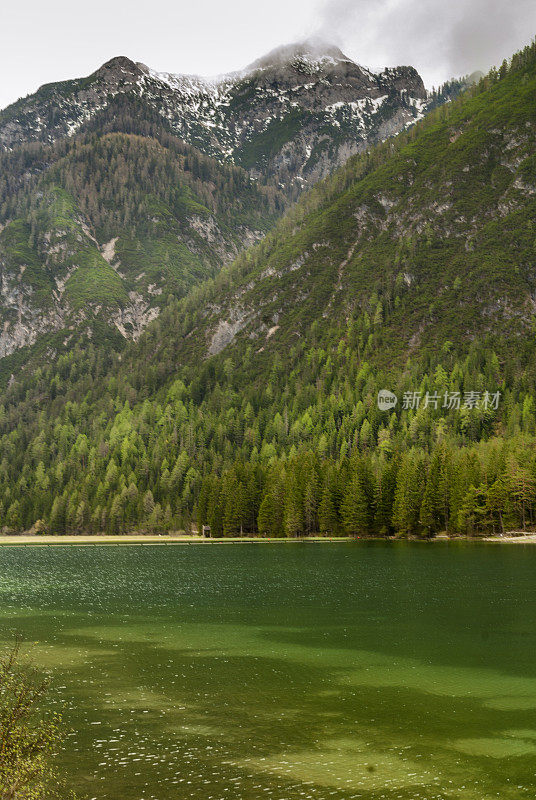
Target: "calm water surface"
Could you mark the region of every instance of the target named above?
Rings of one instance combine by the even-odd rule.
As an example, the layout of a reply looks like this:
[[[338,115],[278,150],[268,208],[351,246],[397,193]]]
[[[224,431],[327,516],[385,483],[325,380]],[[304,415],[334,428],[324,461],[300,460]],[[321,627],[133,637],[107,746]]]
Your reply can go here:
[[[0,548],[0,637],[6,642],[21,632],[35,661],[53,674],[52,704],[62,708],[71,731],[62,759],[73,787],[87,798],[118,800],[350,800],[509,800],[536,797],[536,547],[515,545],[367,543],[116,547],[118,546]]]

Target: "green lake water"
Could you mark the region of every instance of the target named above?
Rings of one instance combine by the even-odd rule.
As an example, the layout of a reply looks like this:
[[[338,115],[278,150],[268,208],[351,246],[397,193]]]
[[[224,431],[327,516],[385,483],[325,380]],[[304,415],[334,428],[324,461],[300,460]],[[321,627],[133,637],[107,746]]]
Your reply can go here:
[[[0,548],[0,636],[6,643],[21,633],[35,662],[52,673],[51,704],[61,710],[71,731],[61,761],[70,783],[84,797],[100,800],[260,800],[350,800],[482,800],[536,798],[536,547],[519,545],[384,543],[314,543]]]

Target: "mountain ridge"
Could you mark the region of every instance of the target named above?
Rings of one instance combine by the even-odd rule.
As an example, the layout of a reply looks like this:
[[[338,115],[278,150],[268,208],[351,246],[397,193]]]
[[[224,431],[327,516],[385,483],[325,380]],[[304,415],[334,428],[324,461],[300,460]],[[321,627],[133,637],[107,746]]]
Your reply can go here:
[[[65,330],[64,342],[71,340],[73,330],[88,327],[89,336],[99,318],[109,324],[109,334],[135,339],[171,296],[180,297],[196,282],[202,282],[267,232],[286,207],[307,187],[375,139],[392,135],[422,115],[429,101],[419,75],[409,66],[375,74],[351,61],[340,50],[324,43],[303,42],[277,49],[241,71],[214,79],[158,73],[124,56],[115,56],[86,78],[43,85],[37,92],[0,112],[0,271],[2,275],[0,359],[35,343],[44,334]]]
[[[213,78],[157,72],[124,56],[115,56],[85,78],[43,85],[36,93],[16,102],[0,113],[0,147],[8,149],[27,141],[54,141],[65,136],[72,136],[121,93],[135,97],[139,102],[157,111],[175,134],[208,155],[243,166],[256,178],[269,178],[295,190],[324,176],[354,152],[381,138],[391,135],[421,116],[426,110],[428,97],[420,76],[412,67],[392,68],[376,73],[356,64],[331,45],[311,45],[306,42],[278,48],[242,70]]]

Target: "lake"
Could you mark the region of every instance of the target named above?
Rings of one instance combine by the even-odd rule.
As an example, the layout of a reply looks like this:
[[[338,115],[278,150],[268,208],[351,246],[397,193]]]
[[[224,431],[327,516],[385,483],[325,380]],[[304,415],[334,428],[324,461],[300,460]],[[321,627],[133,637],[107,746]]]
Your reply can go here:
[[[1,547],[0,552],[1,638],[8,643],[20,632],[36,663],[52,673],[51,705],[62,709],[69,734],[62,760],[70,785],[87,798],[122,800],[350,800],[505,800],[536,797],[536,546],[465,543],[341,543],[221,544],[217,545]]]

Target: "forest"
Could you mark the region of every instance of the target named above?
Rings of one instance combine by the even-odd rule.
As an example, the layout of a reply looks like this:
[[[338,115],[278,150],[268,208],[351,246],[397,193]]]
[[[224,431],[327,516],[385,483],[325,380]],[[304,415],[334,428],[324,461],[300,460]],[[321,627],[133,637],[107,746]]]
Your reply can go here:
[[[130,369],[112,376],[93,353],[74,352],[33,376],[31,393],[19,382],[8,389],[9,404],[0,407],[1,440],[0,487],[6,529],[61,533],[189,530],[210,523],[214,535],[298,536],[319,533],[330,535],[414,535],[426,537],[439,533],[481,535],[534,525],[536,497],[535,406],[532,393],[525,388],[534,365],[525,368],[523,382],[507,376],[494,351],[475,346],[463,362],[451,355],[449,372],[440,364],[424,375],[418,367],[394,388],[400,397],[412,387],[428,393],[486,392],[488,386],[501,393],[497,410],[479,405],[444,410],[441,405],[380,411],[376,401],[387,377],[343,350],[337,360],[319,347],[294,357],[307,366],[288,375],[276,365],[263,386],[246,384],[229,357],[210,365],[205,386],[176,379],[158,393],[158,401],[144,400]],[[36,399],[41,408],[37,416],[32,413]]]
[[[167,296],[160,315],[137,342],[111,349],[96,332],[73,331],[67,346],[51,334],[21,369],[6,361],[0,407],[0,515],[3,530],[63,533],[187,530],[210,523],[214,535],[308,536],[386,536],[483,535],[531,527],[536,523],[536,370],[532,303],[535,295],[535,106],[529,101],[536,84],[536,46],[532,45],[465,93],[395,139],[358,156],[302,198],[263,241],[184,298]],[[89,141],[52,168],[71,181],[106,237],[115,211],[94,205],[86,183],[68,164],[119,163],[124,145],[144,154],[147,145],[113,138],[99,141],[91,157],[85,155]],[[207,356],[207,341],[237,305],[252,319],[221,351]],[[381,411],[376,400],[381,390],[392,390],[400,400],[393,410]],[[404,402],[403,397],[461,397],[460,404]],[[270,192],[262,196],[265,209],[276,210],[276,197]],[[209,206],[213,201],[201,184],[195,190]],[[410,224],[397,207],[413,211]],[[185,153],[181,169],[191,169]]]

